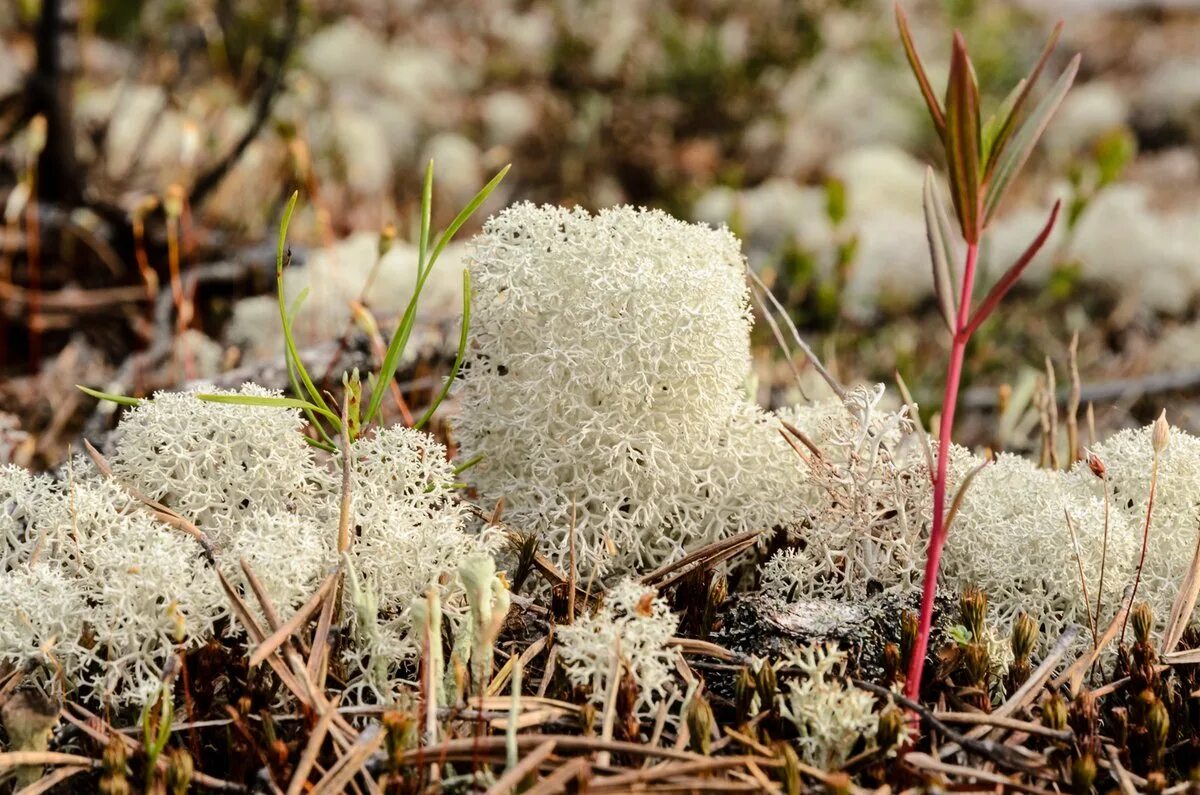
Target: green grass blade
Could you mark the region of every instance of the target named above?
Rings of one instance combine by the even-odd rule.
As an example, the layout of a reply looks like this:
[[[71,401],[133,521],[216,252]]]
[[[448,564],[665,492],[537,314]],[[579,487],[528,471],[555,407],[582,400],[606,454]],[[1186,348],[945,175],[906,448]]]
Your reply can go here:
[[[94,398],[115,403],[120,405],[133,406],[137,406],[142,403],[142,399],[134,397],[104,392],[86,387],[77,383],[76,388],[88,395]]]
[[[428,253],[432,211],[433,170],[434,164],[432,158],[427,165],[423,184],[421,206],[421,222],[418,253],[418,277],[424,272]]]
[[[461,368],[465,355],[467,345],[470,322],[471,292],[469,271],[463,270],[463,311],[459,343],[455,359],[451,369],[440,391],[414,427],[419,430],[431,419],[434,413],[447,396]]]
[[[209,402],[260,407],[285,408],[295,408],[314,412],[335,421],[340,421],[329,409],[320,407],[301,399],[284,397],[202,393],[196,396],[200,399]]]
[[[290,198],[281,221],[276,256],[277,293],[279,308],[285,339],[285,356],[290,366],[294,366],[297,375],[313,404],[320,407],[328,412],[328,407],[323,397],[312,381],[299,356],[284,295],[284,280],[283,276],[287,233],[298,199],[299,192],[295,191]],[[297,390],[297,397],[303,397],[303,393]]]
[[[363,427],[373,420],[380,408],[388,385],[392,381],[415,322],[416,312],[420,296],[426,281],[437,259],[454,236],[470,217],[487,198],[508,172],[511,165],[507,165],[480,190],[441,235],[423,270],[419,273],[412,297],[384,355],[367,411],[362,420]]]
[[[453,472],[455,475],[459,475],[473,467],[482,461],[484,457],[484,453],[480,453],[457,465],[453,468]]]
[[[294,334],[294,323],[300,307],[309,294],[310,288],[305,286],[292,303],[285,328],[285,334]],[[333,439],[323,426],[314,412],[306,408],[304,412],[311,426],[315,428],[324,441],[330,446],[334,445]],[[296,370],[295,364],[290,357],[285,357],[290,384],[295,395],[304,396]]]
[[[426,270],[430,270],[438,258],[460,229],[500,183],[511,168],[511,164],[504,166],[476,195],[456,217],[441,235],[429,259]]]
[[[305,436],[305,442],[311,446],[332,454],[337,452],[337,448],[332,444]]]

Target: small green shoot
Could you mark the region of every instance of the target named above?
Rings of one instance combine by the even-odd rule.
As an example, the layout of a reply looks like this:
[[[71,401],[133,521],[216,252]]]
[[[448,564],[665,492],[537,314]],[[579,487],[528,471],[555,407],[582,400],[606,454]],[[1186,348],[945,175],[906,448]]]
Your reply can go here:
[[[134,397],[104,392],[81,385],[77,384],[76,388],[88,395],[97,399],[112,402],[117,404],[136,407],[142,403],[142,399]]]
[[[456,356],[450,372],[439,392],[425,412],[414,426],[418,430],[423,428],[446,397],[460,370],[464,359],[467,345],[470,324],[471,290],[469,271],[463,270],[463,304],[460,337]]]
[[[431,214],[432,194],[432,163],[426,173],[425,187],[422,198],[422,235],[419,247],[419,270],[412,297],[386,351],[363,422],[364,426],[374,419],[380,408],[386,391],[386,386],[392,381],[415,322],[418,301],[425,284],[440,255],[461,228],[504,178],[511,166],[506,165],[484,186],[441,234],[431,253],[426,257],[423,253],[428,247],[428,218]]]

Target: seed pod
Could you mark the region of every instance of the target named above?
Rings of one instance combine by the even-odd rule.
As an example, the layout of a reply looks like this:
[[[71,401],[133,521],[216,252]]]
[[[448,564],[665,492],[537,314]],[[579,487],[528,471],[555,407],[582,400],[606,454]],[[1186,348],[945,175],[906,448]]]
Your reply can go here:
[[[756,689],[762,701],[762,708],[770,709],[774,702],[777,689],[777,680],[775,670],[769,659],[764,659],[758,669],[756,679]]]
[[[876,741],[879,748],[885,750],[892,748],[897,745],[903,735],[905,720],[904,712],[893,704],[886,707],[879,715]]]
[[[1146,602],[1142,601],[1134,605],[1130,618],[1130,622],[1133,628],[1136,641],[1140,644],[1148,645],[1154,625],[1154,620],[1151,606]]]
[[[1037,622],[1023,611],[1018,614],[1014,622],[1011,641],[1012,648],[1015,660],[1027,662],[1038,640],[1039,628]]]
[[[186,795],[193,777],[194,770],[192,757],[185,749],[177,748],[170,752],[167,757],[166,784],[172,795]]]
[[[127,757],[125,745],[120,738],[114,736],[109,742],[103,754],[101,766],[102,771],[98,788],[101,795],[131,795],[132,791],[127,779],[126,766]]]
[[[1053,693],[1042,702],[1042,724],[1052,729],[1061,731],[1067,727],[1067,709],[1065,703],[1060,695]]]
[[[883,653],[883,665],[885,673],[885,684],[890,685],[901,681],[903,676],[902,657],[899,646],[894,643],[887,643],[884,648]]]
[[[387,223],[381,230],[378,242],[378,255],[381,259],[390,251],[397,237],[397,229],[393,223]]]
[[[1101,459],[1094,452],[1088,451],[1087,456],[1087,461],[1089,468],[1094,475],[1102,480],[1106,479],[1107,470],[1105,465]]]
[[[792,745],[782,741],[775,746],[784,763],[781,770],[783,779],[784,790],[787,795],[798,795],[803,791],[803,787],[800,768],[800,761],[796,752]]]
[[[1154,757],[1156,765],[1166,746],[1170,728],[1170,718],[1166,707],[1160,699],[1155,699],[1147,711],[1145,717],[1145,725],[1150,749]]]
[[[963,666],[971,685],[982,688],[986,687],[986,682],[990,666],[990,657],[987,647],[984,643],[972,642],[965,647],[963,658]]]
[[[734,700],[736,717],[739,723],[744,723],[750,719],[756,692],[755,679],[748,666],[743,666],[736,677],[734,685]]]
[[[987,598],[985,592],[974,586],[966,586],[962,592],[960,598],[960,611],[962,624],[971,632],[972,640],[980,640],[985,637],[985,630],[987,607]]]
[[[903,670],[908,670],[912,662],[912,652],[915,647],[919,626],[919,619],[916,611],[906,610],[901,617],[901,637],[900,646]]]
[[[1080,795],[1084,795],[1091,792],[1097,773],[1097,767],[1094,757],[1088,752],[1084,752],[1074,760],[1071,770],[1071,781],[1072,791]]]
[[[710,750],[712,731],[715,720],[712,709],[707,700],[701,693],[696,693],[689,707],[686,718],[689,731],[692,748],[702,755],[708,755]]]
[[[1166,418],[1165,408],[1153,425],[1152,442],[1153,448],[1156,454],[1161,453],[1165,450],[1169,442],[1169,438],[1170,428]]]

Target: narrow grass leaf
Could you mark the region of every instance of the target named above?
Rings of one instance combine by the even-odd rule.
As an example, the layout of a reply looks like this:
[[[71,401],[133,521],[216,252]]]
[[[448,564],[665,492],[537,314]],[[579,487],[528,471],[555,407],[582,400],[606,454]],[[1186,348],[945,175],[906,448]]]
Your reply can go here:
[[[434,162],[431,158],[427,165],[422,190],[421,213],[421,222],[418,253],[418,275],[424,271],[428,250],[432,212],[433,171]]]
[[[976,476],[992,462],[990,460],[986,460],[975,467],[965,476],[961,485],[955,495],[950,508],[947,514],[946,521],[942,531],[943,539],[949,532],[965,497]]]
[[[917,81],[935,127],[940,137],[944,140],[946,133],[946,121],[941,105],[931,85],[913,40],[907,18],[899,2],[895,6],[895,15],[906,58]]]
[[[979,238],[980,134],[979,91],[963,37],[955,33],[946,103],[946,149],[954,204],[960,223],[964,239],[970,244],[976,244]]]
[[[995,284],[971,317],[964,332],[968,336],[974,333],[987,318],[1018,280],[1028,265],[1044,245],[1055,224],[1061,208],[1061,200],[1056,202],[1043,229],[1020,257]]]
[[[997,159],[1001,156],[1009,141],[1017,129],[1022,107],[1045,67],[1056,45],[1064,25],[1060,21],[1053,30],[1037,62],[1027,78],[1021,81],[1011,97],[1011,104],[1006,111],[1002,108],[998,116],[1003,121],[997,131],[993,145],[985,155],[986,168],[985,180],[990,180],[995,168]]]
[[[921,419],[918,407],[913,398],[905,381],[900,373],[896,370],[895,377],[898,389],[909,411],[914,426],[920,440],[929,476],[931,481],[937,474],[928,433]]]
[[[470,469],[482,461],[484,456],[481,452],[454,467],[453,474],[458,475]]]
[[[323,397],[313,383],[299,356],[284,295],[284,281],[283,274],[285,262],[286,243],[288,228],[298,200],[299,191],[294,191],[286,206],[281,222],[277,245],[276,260],[277,296],[285,340],[285,357],[290,367],[294,367],[296,375],[305,388],[313,404],[322,408],[337,420],[336,415],[332,415]],[[298,397],[304,396],[297,389]]]
[[[463,310],[459,343],[455,359],[450,372],[438,394],[414,427],[419,430],[431,419],[434,413],[444,400],[457,377],[463,362],[467,345],[470,324],[471,292],[469,271],[463,270]]]
[[[137,406],[142,403],[142,399],[134,397],[100,391],[81,385],[76,384],[76,388],[88,395],[94,398],[115,403],[120,405],[133,406]]]
[[[1081,56],[1076,55],[1050,90],[1015,134],[1010,144],[1005,147],[989,178],[984,201],[984,218],[986,223],[992,218],[1009,185],[1027,161],[1053,115],[1065,97],[1077,74]]]
[[[956,315],[957,311],[953,280],[950,272],[951,241],[942,225],[940,216],[944,214],[937,191],[932,168],[927,168],[923,190],[923,203],[927,237],[932,262],[934,287],[940,310],[947,329],[952,335],[956,333]]]
[[[284,408],[295,408],[314,412],[331,419],[338,420],[335,414],[326,408],[320,407],[301,399],[284,397],[243,395],[239,394],[219,394],[203,393],[196,396],[200,399],[208,402],[261,407]]]
[[[507,165],[485,185],[442,233],[418,278],[411,298],[399,325],[392,337],[384,356],[363,422],[364,427],[375,417],[380,408],[388,385],[392,381],[415,322],[416,312],[420,296],[429,275],[438,258],[453,237],[491,193],[507,173],[511,166]]]
[[[440,236],[430,256],[426,269],[431,269],[440,255],[465,223],[491,194],[504,178],[510,169],[511,163],[503,167],[475,196],[463,209]]]

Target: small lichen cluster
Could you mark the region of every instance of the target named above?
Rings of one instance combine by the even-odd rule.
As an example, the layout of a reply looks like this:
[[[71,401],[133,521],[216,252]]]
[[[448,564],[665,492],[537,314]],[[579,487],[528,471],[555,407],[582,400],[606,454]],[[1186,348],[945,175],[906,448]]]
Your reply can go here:
[[[211,634],[215,624],[227,611],[216,578],[206,570],[195,541],[155,519],[112,482],[87,475],[59,482],[10,465],[2,471],[4,542],[0,549],[0,595],[6,607],[0,620],[0,662],[13,666],[37,662],[67,684],[100,701],[142,702],[156,691],[164,663],[176,645],[186,647]]]
[[[489,220],[468,257],[473,286],[473,339],[459,393],[463,406],[455,425],[464,457],[483,456],[467,474],[485,506],[504,498],[506,521],[541,535],[541,546],[555,562],[565,562],[573,526],[581,570],[620,574],[655,565],[694,545],[740,531],[790,524],[797,514],[799,462],[778,434],[778,424],[744,397],[750,372],[750,320],[744,260],[730,232],[681,222],[660,212],[619,206],[592,216],[584,210],[517,204]]]
[[[846,679],[846,655],[833,644],[816,644],[799,648],[785,662],[786,667],[797,669],[801,675],[788,678],[776,698],[780,714],[795,727],[797,734],[795,747],[803,760],[824,770],[836,769],[844,763],[860,741],[872,742],[878,730],[879,716],[875,710],[876,700],[873,695],[848,683]]]
[[[678,628],[678,618],[653,588],[640,585],[632,579],[624,579],[605,595],[603,603],[594,612],[556,630],[559,657],[572,684],[587,689],[594,704],[603,705],[615,670],[619,679],[627,672],[638,687],[637,710],[648,715],[665,692],[666,685],[671,678],[675,653],[667,644]]]
[[[214,567],[246,591],[245,560],[284,618],[308,599],[339,560],[335,549],[342,495],[339,461],[320,459],[304,440],[299,410],[204,401],[189,393],[161,393],[126,413],[110,451],[111,477],[82,457],[56,479],[9,467],[0,478],[0,595],[9,607],[0,618],[0,662],[18,667],[32,660],[61,673],[65,686],[113,703],[139,703],[154,695],[169,656],[223,634],[240,634]],[[466,611],[463,587],[455,573],[466,556],[491,550],[491,541],[464,533],[464,514],[444,447],[422,432],[392,427],[360,439],[353,447],[350,524],[352,543],[345,561],[361,587],[347,590],[345,614],[362,617],[367,603],[378,648],[352,647],[346,658],[351,678],[371,681],[364,689],[384,699],[402,663],[419,652],[421,640],[412,636],[410,606],[431,587],[437,589],[443,609],[453,623]],[[159,504],[183,518],[186,528],[157,519],[150,505]],[[248,384],[238,394],[264,398],[275,394]],[[201,534],[215,551],[211,563],[194,534]]]
[[[917,464],[921,461],[913,444],[912,425],[905,409],[886,409],[882,385],[873,388],[859,387],[849,391],[842,403],[826,402],[785,410],[782,416],[805,435],[816,451],[798,447],[805,464],[804,478],[795,485],[805,497],[801,512],[805,545],[767,564],[765,578],[768,589],[780,594],[794,589],[793,577],[803,579],[802,592],[819,597],[862,599],[877,592],[903,592],[920,583],[922,559],[918,553],[924,528],[921,500],[927,497]]]
[[[996,609],[997,625],[1006,630],[1021,610],[1042,622],[1042,644],[1053,644],[1068,626],[1103,628],[1118,609],[1123,591],[1132,583],[1141,550],[1154,453],[1150,428],[1119,433],[1090,451],[1107,472],[1102,478],[1084,460],[1068,471],[1043,469],[1024,457],[1004,453],[989,462],[958,446],[950,448],[950,493],[954,495],[974,471],[951,527],[941,569],[942,586],[954,593],[971,584],[986,592]],[[881,408],[880,391],[852,390],[844,404],[818,404],[786,414],[820,453],[806,455],[806,503],[803,526],[793,533],[793,545],[774,556],[763,568],[764,589],[780,598],[825,597],[861,599],[880,591],[909,596],[920,588],[930,518],[931,486],[924,452],[905,412]],[[1146,560],[1139,594],[1165,616],[1193,557],[1200,518],[1200,440],[1176,429],[1161,456]],[[1105,590],[1099,591],[1103,564]]]

